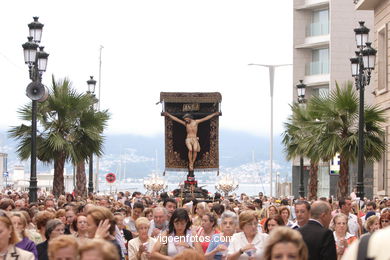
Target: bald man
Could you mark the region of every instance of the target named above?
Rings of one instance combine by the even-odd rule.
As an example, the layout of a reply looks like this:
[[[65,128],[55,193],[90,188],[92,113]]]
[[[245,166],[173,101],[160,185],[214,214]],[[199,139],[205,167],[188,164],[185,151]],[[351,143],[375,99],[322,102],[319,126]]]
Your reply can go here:
[[[320,201],[316,201],[311,205],[310,214],[311,218],[309,219],[308,223],[298,229],[302,236],[308,248],[309,254],[309,260],[336,260],[337,258],[336,248],[333,233],[329,228],[329,225],[332,217],[331,212],[331,207],[328,202]]]

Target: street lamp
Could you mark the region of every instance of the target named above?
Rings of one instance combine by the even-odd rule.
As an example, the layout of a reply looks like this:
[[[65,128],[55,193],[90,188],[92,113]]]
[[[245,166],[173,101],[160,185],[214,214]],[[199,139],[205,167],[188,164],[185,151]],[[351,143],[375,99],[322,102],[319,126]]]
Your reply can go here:
[[[304,185],[304,160],[303,156],[300,156],[300,164],[299,189],[298,191],[301,198],[304,198],[305,194]],[[305,96],[306,86],[303,82],[303,80],[299,80],[299,82],[296,86],[297,90],[298,103],[303,105],[305,102]]]
[[[371,77],[371,71],[375,69],[375,64],[376,50],[371,47],[371,43],[368,40],[368,35],[370,30],[364,26],[364,21],[360,21],[359,24],[360,26],[354,30],[356,38],[356,43],[358,50],[356,53],[356,57],[350,59],[351,63],[352,76],[355,78],[355,84],[358,91],[359,89],[359,118],[358,141],[358,165],[357,188],[357,195],[360,199],[364,199],[364,173],[363,175],[364,159],[364,94],[365,86],[369,85]]]
[[[158,193],[161,191],[166,189],[167,187],[168,186],[166,181],[162,178],[158,176],[153,174],[151,177],[144,180],[144,186],[147,191],[151,192],[154,197],[157,197]]]
[[[38,17],[33,17],[34,21],[28,25],[29,29],[29,34],[28,41],[22,45],[24,53],[24,59],[29,69],[29,77],[32,82],[26,87],[26,94],[32,101],[32,112],[31,135],[31,154],[29,196],[30,203],[37,201],[37,189],[36,162],[36,143],[37,121],[37,102],[42,102],[46,100],[48,96],[48,89],[41,83],[42,75],[46,70],[48,58],[49,54],[45,52],[43,47],[39,47],[38,43],[40,43],[42,34],[42,29],[44,25],[38,21]]]
[[[260,64],[250,63],[249,66],[257,66],[266,67],[269,69],[269,73],[270,89],[271,107],[270,130],[270,145],[269,149],[270,149],[269,153],[270,159],[270,197],[272,197],[273,185],[273,98],[274,78],[274,72],[276,67],[288,66],[293,64],[288,64],[270,65]]]
[[[93,153],[92,153],[89,159],[89,174],[88,189],[88,193],[93,193],[93,188],[94,190],[93,183]],[[94,100],[94,101],[96,100],[94,92],[95,92],[96,82],[97,81],[93,79],[93,76],[90,76],[90,78],[87,82],[88,88],[87,94],[90,94]],[[91,109],[92,111],[94,108],[94,104],[92,104]]]
[[[224,197],[227,198],[229,193],[237,189],[239,185],[237,181],[231,176],[233,175],[226,175],[217,181],[217,182],[215,186],[216,190],[224,193]]]

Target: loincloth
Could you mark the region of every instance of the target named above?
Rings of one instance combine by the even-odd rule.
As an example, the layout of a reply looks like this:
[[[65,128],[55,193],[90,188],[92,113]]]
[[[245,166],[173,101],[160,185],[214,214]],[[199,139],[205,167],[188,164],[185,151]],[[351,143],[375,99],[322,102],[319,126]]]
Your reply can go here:
[[[199,139],[198,137],[189,137],[185,139],[185,144],[186,142],[187,148],[189,146],[193,148],[193,151],[198,152],[200,152],[200,148]]]

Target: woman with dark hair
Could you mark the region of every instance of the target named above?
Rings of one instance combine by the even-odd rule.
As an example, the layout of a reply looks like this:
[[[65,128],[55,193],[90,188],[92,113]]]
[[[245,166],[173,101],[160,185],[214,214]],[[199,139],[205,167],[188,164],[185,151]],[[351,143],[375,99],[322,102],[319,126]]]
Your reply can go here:
[[[13,200],[8,198],[4,198],[0,200],[0,209],[6,211],[11,211],[15,209],[15,205]]]
[[[284,226],[285,224],[283,218],[279,215],[274,215],[272,216],[271,216],[265,221],[264,228],[265,233],[269,234],[272,230],[273,229],[278,226]]]
[[[152,252],[152,258],[166,260],[171,259],[176,255],[180,253],[186,249],[191,249],[195,248],[198,252],[203,253],[203,251],[200,244],[193,239],[192,238],[193,234],[190,229],[192,223],[187,211],[183,208],[177,208],[173,213],[170,219],[168,227],[168,231],[163,233],[154,246]]]
[[[66,194],[66,201],[68,204],[74,201],[75,201],[74,197],[71,193],[67,193],[69,194]]]
[[[85,241],[87,238],[88,240],[88,232],[87,217],[85,214],[81,213],[80,212],[74,220],[72,224],[73,229],[76,231],[73,235],[77,238],[78,242]]]

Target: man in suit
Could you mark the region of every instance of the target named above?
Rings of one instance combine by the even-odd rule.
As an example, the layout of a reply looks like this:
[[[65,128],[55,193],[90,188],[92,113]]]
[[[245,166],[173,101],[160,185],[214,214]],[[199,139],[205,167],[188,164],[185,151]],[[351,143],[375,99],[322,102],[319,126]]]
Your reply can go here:
[[[336,260],[337,258],[336,247],[334,238],[333,233],[328,227],[332,217],[331,214],[331,208],[329,203],[322,201],[316,201],[311,205],[311,209],[310,211],[311,217],[306,225],[298,229],[302,236],[307,246],[309,253],[309,260]]]

